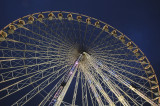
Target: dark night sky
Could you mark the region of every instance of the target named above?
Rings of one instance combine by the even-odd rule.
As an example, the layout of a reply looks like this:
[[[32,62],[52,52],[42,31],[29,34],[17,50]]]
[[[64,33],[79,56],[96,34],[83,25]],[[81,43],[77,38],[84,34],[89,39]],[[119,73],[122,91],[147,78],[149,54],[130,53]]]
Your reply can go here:
[[[160,81],[160,48],[160,1],[158,0],[105,0],[1,0],[0,11],[1,14],[0,19],[0,29],[1,29],[6,25],[18,18],[22,17],[22,16],[42,11],[52,11],[57,10],[64,11],[75,12],[88,15],[89,16],[94,17],[107,23],[111,25],[119,30],[125,34],[135,42],[148,58],[152,65],[159,80]]]

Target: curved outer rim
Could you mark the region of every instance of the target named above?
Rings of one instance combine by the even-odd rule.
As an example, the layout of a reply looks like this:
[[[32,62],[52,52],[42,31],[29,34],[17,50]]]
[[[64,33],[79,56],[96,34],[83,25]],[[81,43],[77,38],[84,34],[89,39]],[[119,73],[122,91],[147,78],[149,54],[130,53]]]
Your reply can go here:
[[[83,18],[88,19],[86,18],[90,18],[92,22],[92,20],[96,21],[94,22],[99,21],[99,24],[103,24],[103,26],[107,25],[110,29],[115,30],[117,30],[115,31],[119,33],[116,35],[119,35],[115,38],[117,38],[121,35],[123,35],[125,38],[126,40],[127,38],[128,42],[131,42],[135,48],[139,50],[139,51],[143,56],[143,58],[144,56],[147,62],[149,66],[150,64],[150,67],[153,72],[152,76],[153,75],[155,75],[154,78],[155,76],[155,80],[158,86],[159,98],[159,104],[160,102],[160,89],[159,84],[157,78],[157,77],[153,68],[148,59],[137,45],[129,38],[120,31],[112,26],[102,21],[92,17],[90,17],[86,15],[77,13],[62,11],[45,11],[43,12],[39,12],[27,15],[17,19],[18,20],[15,20],[9,24],[5,26],[1,31],[0,29],[0,33],[11,25],[15,25],[13,24],[18,25],[14,23],[19,22],[17,21],[22,20],[31,16],[32,16],[36,19],[38,19],[34,16],[36,15],[43,14],[54,13],[52,14],[56,13],[69,14],[70,14],[78,16],[82,16],[82,19],[83,20]],[[152,85],[149,79],[149,78],[148,79],[148,81],[150,85],[150,87],[152,87],[151,84]],[[146,70],[145,72],[147,76],[148,77],[149,77],[150,76],[146,73]],[[100,29],[104,28],[100,26],[99,30]],[[142,63],[140,64],[144,67],[143,68],[145,67]],[[90,25],[96,26],[92,23]],[[153,99],[153,92],[151,96]],[[76,21],[78,20],[74,19],[72,19]],[[83,21],[82,22],[86,23],[87,22]],[[137,56],[135,57],[138,59],[139,59]],[[107,32],[110,33],[112,32]],[[152,92],[152,89],[151,90]]]

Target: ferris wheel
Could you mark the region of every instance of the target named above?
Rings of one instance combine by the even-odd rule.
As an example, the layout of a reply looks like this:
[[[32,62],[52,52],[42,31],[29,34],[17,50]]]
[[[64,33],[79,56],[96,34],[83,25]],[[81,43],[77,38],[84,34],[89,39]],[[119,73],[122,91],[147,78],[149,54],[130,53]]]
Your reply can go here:
[[[160,102],[160,94],[158,81],[153,68],[147,58],[134,42],[121,32],[108,24],[97,19],[84,15],[76,13],[61,11],[48,11],[44,12],[36,13],[25,16],[14,21],[5,27],[0,32],[0,105],[3,106],[9,105],[14,106],[30,105],[31,106],[105,106],[122,106],[120,105],[129,106],[150,105],[157,106]]]

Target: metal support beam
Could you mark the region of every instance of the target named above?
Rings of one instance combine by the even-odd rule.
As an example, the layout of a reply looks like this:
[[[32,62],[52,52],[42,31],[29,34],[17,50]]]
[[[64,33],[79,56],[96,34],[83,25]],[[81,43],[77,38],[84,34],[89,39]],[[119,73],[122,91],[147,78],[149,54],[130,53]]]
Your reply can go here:
[[[105,75],[104,74],[100,68],[99,69],[97,62],[99,61],[97,61],[88,54],[86,52],[86,56],[91,65],[95,68],[96,73],[97,73],[101,76],[103,80],[111,91],[112,91],[121,103],[125,106],[130,106],[130,105],[126,99],[124,97],[119,91],[113,84],[110,80],[109,77],[108,77]]]
[[[64,80],[55,94],[53,98],[49,104],[49,106],[60,106],[60,104],[61,104],[64,97],[72,81],[77,69],[79,62],[82,57],[82,54],[80,54],[80,55],[76,61],[75,62],[73,66],[70,71],[66,77],[65,79],[64,77]]]

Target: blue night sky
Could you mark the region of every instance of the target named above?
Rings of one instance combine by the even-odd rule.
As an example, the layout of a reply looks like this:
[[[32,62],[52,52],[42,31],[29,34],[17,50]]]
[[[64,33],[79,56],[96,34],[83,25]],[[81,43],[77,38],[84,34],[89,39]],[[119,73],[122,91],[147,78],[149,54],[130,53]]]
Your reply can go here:
[[[1,0],[0,11],[1,14],[0,19],[0,29],[1,29],[8,24],[16,19],[32,13],[44,11],[52,11],[56,10],[74,12],[88,15],[89,16],[94,17],[107,23],[116,28],[128,36],[131,40],[135,42],[148,58],[152,65],[159,80],[160,82],[160,66],[159,68],[160,62],[160,9],[160,1],[158,0],[104,0]]]

